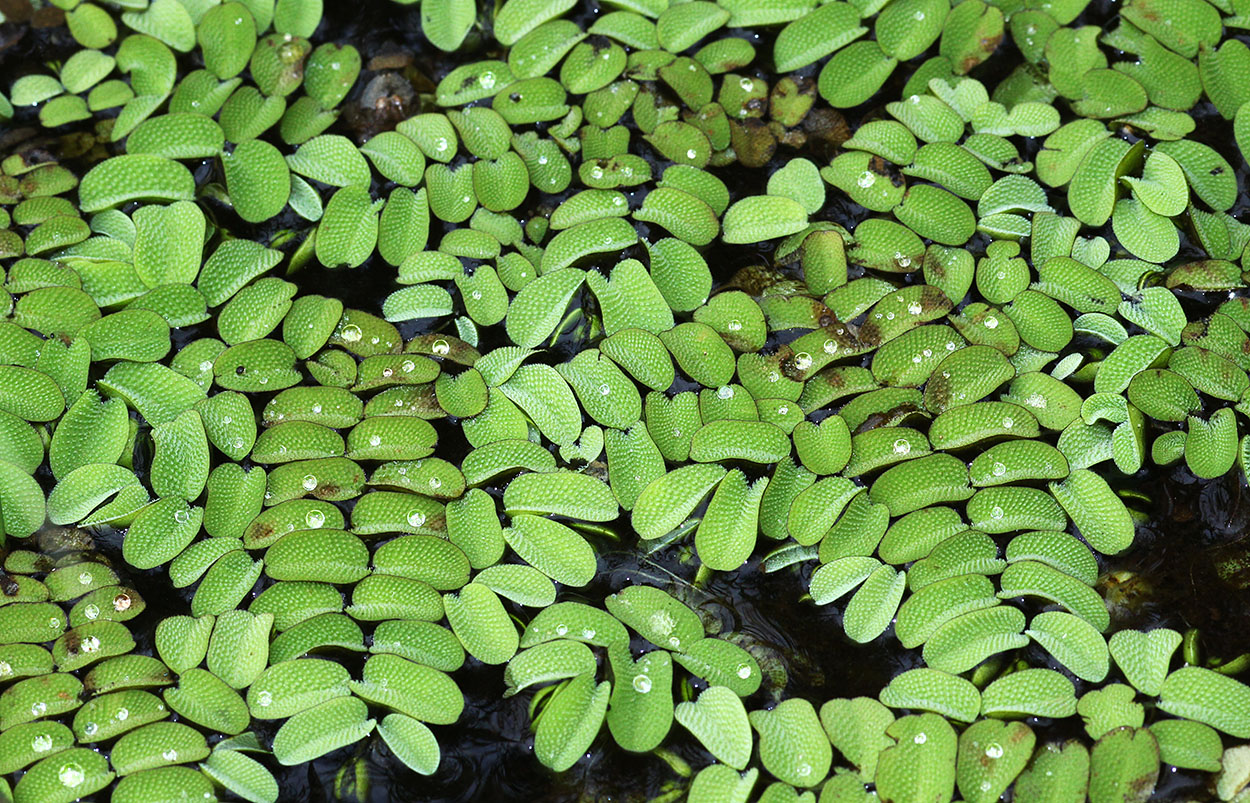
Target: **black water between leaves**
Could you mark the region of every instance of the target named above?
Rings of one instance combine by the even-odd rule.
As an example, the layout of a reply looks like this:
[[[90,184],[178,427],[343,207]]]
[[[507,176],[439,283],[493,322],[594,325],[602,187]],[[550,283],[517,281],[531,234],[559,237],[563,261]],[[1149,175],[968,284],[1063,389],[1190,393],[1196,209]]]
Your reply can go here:
[[[663,746],[672,757],[630,754],[614,746],[605,728],[585,758],[564,774],[549,773],[533,756],[528,693],[505,699],[501,669],[469,660],[455,676],[467,702],[457,724],[434,728],[443,753],[439,770],[422,778],[399,763],[377,736],[298,767],[285,768],[268,761],[282,788],[281,800],[293,803],[516,801],[583,803],[590,801],[646,801],[689,784],[668,762],[699,768],[713,760],[682,728],[674,726]],[[899,648],[890,631],[867,646],[851,642],[841,631],[841,603],[819,608],[803,601],[811,566],[764,574],[758,563],[766,544],[742,570],[694,585],[697,564],[688,546],[675,545],[648,557],[623,518],[612,526],[617,538],[591,537],[599,552],[600,571],[590,587],[563,591],[560,597],[594,603],[625,586],[639,581],[662,587],[700,612],[711,633],[727,633],[754,653],[764,669],[765,683],[746,705],[756,709],[786,697],[803,697],[818,705],[828,698],[876,695],[895,674],[922,664],[918,652]],[[1250,649],[1250,490],[1236,472],[1216,480],[1198,480],[1182,466],[1108,477],[1114,487],[1133,490],[1141,519],[1132,550],[1102,563],[1101,591],[1113,602],[1113,628],[1199,628],[1207,654],[1226,661]],[[402,92],[382,111],[361,100],[369,90],[407,84],[424,93],[456,65],[499,55],[489,38],[472,33],[461,54],[435,52],[420,38],[418,11],[379,0],[362,3],[330,2],[314,40],[355,44],[367,63],[376,56],[386,62],[363,72],[332,131],[360,141],[425,108]],[[191,589],[173,589],[163,570],[127,573],[118,532],[96,533],[96,549],[147,602],[147,611],[130,623],[140,652],[153,655],[152,635],[160,618],[189,612]],[[356,270],[327,270],[313,264],[287,277],[303,292],[337,296],[348,306],[375,312],[395,285],[393,268],[374,258]],[[0,85],[66,56],[78,47],[63,27],[0,23]],[[743,277],[774,279],[767,246],[744,248],[714,244],[705,253],[718,288]],[[289,254],[310,226],[290,212],[256,227],[243,222],[224,204],[209,199],[206,211],[217,224],[240,236],[270,242],[293,230],[298,236],[282,246]],[[715,168],[734,198],[763,192],[768,175],[788,159],[803,155],[827,164],[828,153],[783,147],[765,168]],[[1237,168],[1240,187],[1248,178],[1228,124],[1206,103],[1192,110],[1199,123],[1192,137],[1216,148]],[[1155,799],[1205,799],[1207,776],[1164,767]],[[884,103],[899,95],[909,72],[904,65],[869,104],[844,113],[849,126],[884,116]],[[0,131],[0,156],[43,135],[33,115],[21,113],[8,132]],[[991,59],[971,73],[991,86],[1020,61],[1008,38]],[[832,192],[819,217],[851,228],[870,213]],[[455,421],[438,422],[439,456],[458,464],[469,448]],[[1076,718],[1057,721],[1029,719],[1040,740],[1087,739]],[[1094,0],[1076,24],[1114,27],[1113,0]],[[559,363],[589,345],[575,333],[564,336],[540,360]],[[1181,296],[1190,320],[1209,313],[1225,296],[1193,293]],[[557,196],[531,195],[516,214],[521,218],[548,213],[573,190]],[[772,35],[748,30],[728,30],[756,44],[758,66],[768,67]],[[1012,657],[1064,671],[1035,645]],[[573,15],[585,30],[602,11],[597,1],[588,0]],[[206,324],[174,332],[176,348],[213,331]],[[217,167],[206,161],[196,172],[198,184],[224,183]],[[43,143],[55,152],[83,133],[70,127]],[[677,699],[696,696],[703,683],[678,680]],[[330,654],[358,674],[361,654]],[[482,352],[503,344],[496,332],[483,332]],[[1180,261],[1202,255],[1183,235]],[[262,740],[271,738],[276,726],[254,720]],[[1243,219],[1250,197],[1242,194],[1232,214]],[[405,338],[429,330],[411,324],[400,327]],[[521,625],[535,612],[510,605]],[[634,150],[652,159],[634,130]],[[23,0],[0,0],[0,9],[24,6]],[[1034,141],[1022,155],[1032,159],[1041,143]],[[89,163],[66,159],[66,164],[85,171]],[[143,472],[147,455],[138,454],[135,470]],[[41,479],[49,491],[53,480],[44,468]],[[814,81],[816,66],[798,73]],[[1069,674],[1081,694],[1088,685]],[[628,255],[647,261],[644,249]],[[1015,600],[1031,612],[1034,602]],[[983,238],[967,247],[983,250]],[[1102,235],[1115,243],[1109,225]],[[593,296],[580,301],[593,310]]]

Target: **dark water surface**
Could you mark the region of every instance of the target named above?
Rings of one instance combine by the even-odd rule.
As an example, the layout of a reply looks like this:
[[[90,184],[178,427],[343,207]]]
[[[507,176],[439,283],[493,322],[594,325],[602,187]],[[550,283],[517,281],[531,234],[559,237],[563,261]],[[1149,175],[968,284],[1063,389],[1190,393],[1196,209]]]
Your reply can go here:
[[[482,666],[471,659],[455,677],[467,700],[458,723],[434,729],[444,754],[437,774],[426,779],[406,769],[376,737],[297,768],[282,768],[271,762],[287,801],[646,801],[687,784],[668,762],[654,754],[633,755],[614,747],[605,727],[588,758],[560,776],[547,771],[533,758],[528,693],[504,700],[503,668]],[[753,652],[765,670],[764,686],[746,705],[754,709],[781,697],[802,696],[817,704],[832,697],[875,696],[891,677],[920,663],[919,651],[902,650],[889,634],[866,646],[853,643],[841,633],[841,605],[818,607],[798,601],[806,591],[811,565],[763,574],[757,557],[735,574],[716,574],[699,588],[694,585],[697,564],[684,546],[674,545],[651,557],[643,554],[625,519],[615,524],[616,539],[590,536],[600,553],[600,574],[591,586],[561,596],[595,603],[628,584],[641,581],[663,587],[698,610],[708,623]],[[1103,564],[1105,593],[1114,601],[1113,628],[1167,626],[1183,631],[1199,627],[1208,656],[1228,660],[1250,649],[1250,491],[1237,473],[1212,481],[1198,481],[1184,468],[1158,469],[1152,466],[1131,477],[1110,476],[1112,484],[1140,494],[1132,504],[1144,517],[1133,550]],[[480,40],[455,57],[433,51],[420,39],[417,6],[330,0],[315,41],[351,42],[366,60],[382,58],[392,73],[386,87],[407,85],[425,93],[458,63],[500,55]],[[288,277],[304,292],[336,296],[348,306],[374,312],[395,288],[394,269],[375,258],[352,272],[309,267]],[[131,624],[141,652],[152,653],[151,632],[162,617],[189,612],[189,592],[171,588],[163,570],[126,574],[118,533],[100,533],[96,545],[148,603],[148,610]],[[0,85],[74,51],[77,46],[64,29],[22,23],[0,24]],[[361,140],[422,109],[417,98],[398,91],[390,111],[379,112],[363,98],[383,85],[369,82],[388,70],[366,71],[343,106],[344,117],[331,129]],[[237,235],[268,241],[291,229],[298,235],[283,248],[291,252],[309,225],[291,213],[258,227],[242,223],[226,205],[208,202],[209,215]],[[705,254],[719,286],[733,281],[740,269],[762,270],[770,263],[767,251],[716,244]],[[1228,124],[1207,105],[1194,110],[1200,121],[1194,137],[1218,149],[1236,165],[1244,188],[1245,172]],[[770,170],[801,152],[782,146],[768,168],[717,168],[734,197],[761,192]],[[1164,770],[1157,799],[1204,798],[1206,777]],[[664,746],[674,764],[706,765],[712,758],[682,729],[674,726]],[[845,115],[851,125],[883,115],[881,105],[898,95],[909,72],[904,65],[874,101]],[[851,228],[869,213],[831,191],[828,205],[818,216]],[[437,422],[440,456],[458,464],[468,447],[454,422]],[[1008,41],[991,60],[972,73],[992,85],[1014,67],[1018,55]],[[1075,717],[1058,723],[1030,720],[1040,739],[1085,738]],[[0,138],[0,157],[31,136],[43,136],[24,114]],[[1226,296],[1198,294],[1182,299],[1191,320],[1210,311]],[[1088,24],[1113,27],[1112,0],[1094,0],[1084,16]],[[563,197],[531,194],[518,216],[548,213]],[[558,363],[588,344],[572,335],[543,359]],[[728,31],[757,43],[759,67],[767,66],[772,42],[751,31]],[[211,323],[176,333],[177,346],[211,333]],[[205,162],[197,175],[203,183],[222,182],[215,166]],[[600,11],[591,1],[577,15],[585,29]],[[1031,665],[1046,665],[1048,656],[1036,646],[1023,654]],[[355,670],[364,658],[347,653],[336,657]],[[803,154],[824,165],[829,155],[814,148]],[[697,687],[674,689],[679,699],[697,694]],[[1179,260],[1199,254],[1195,246],[1185,245]],[[1240,218],[1248,202],[1244,194],[1234,212]],[[522,623],[533,613],[511,607]],[[18,0],[0,0],[6,13]],[[419,332],[412,326],[402,329],[407,338]],[[801,71],[814,80],[815,67]],[[1098,471],[1116,473],[1106,462]],[[51,138],[49,149],[65,144]]]

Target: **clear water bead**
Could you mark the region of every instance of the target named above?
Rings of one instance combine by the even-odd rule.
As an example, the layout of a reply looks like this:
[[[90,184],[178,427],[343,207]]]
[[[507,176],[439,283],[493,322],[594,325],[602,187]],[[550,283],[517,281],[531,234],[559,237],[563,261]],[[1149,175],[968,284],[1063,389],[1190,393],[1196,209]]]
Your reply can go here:
[[[406,518],[409,525],[415,528],[421,527],[426,521],[426,517],[424,513],[418,510],[414,510],[409,512]]]
[[[317,487],[318,481],[315,475],[309,474],[304,477],[302,481],[302,486],[305,490],[310,491],[314,490]]]
[[[307,513],[305,517],[305,522],[308,527],[313,529],[320,528],[325,522],[325,514],[319,510],[312,510]]]
[[[69,763],[61,766],[58,773],[58,777],[62,785],[69,787],[75,787],[81,785],[85,779],[85,775],[81,767],[75,763]]]
[[[985,750],[985,754],[988,758],[997,759],[1002,757],[1004,753],[1002,746],[996,743],[990,743]]]
[[[639,693],[644,694],[649,693],[652,687],[652,683],[650,679],[647,675],[636,675],[632,682],[633,688]]]

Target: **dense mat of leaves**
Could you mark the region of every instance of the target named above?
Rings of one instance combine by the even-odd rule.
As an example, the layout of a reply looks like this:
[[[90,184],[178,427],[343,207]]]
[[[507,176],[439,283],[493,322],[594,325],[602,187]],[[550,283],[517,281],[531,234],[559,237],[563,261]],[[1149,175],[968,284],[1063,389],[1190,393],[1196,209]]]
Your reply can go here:
[[[569,0],[424,0],[407,18],[427,49],[449,54],[436,76],[338,40],[319,0],[53,0],[78,48],[0,88],[0,117],[33,127],[0,160],[0,525],[5,540],[0,630],[0,797],[20,802],[280,798],[273,772],[361,743],[429,776],[440,768],[440,731],[464,714],[463,671],[486,664],[531,705],[533,760],[562,773],[593,746],[665,757],[676,780],[665,801],[926,801],[1147,800],[1166,766],[1207,774],[1220,800],[1250,801],[1250,660],[1202,661],[1193,634],[1121,627],[1105,600],[1107,558],[1132,550],[1139,520],[1128,478],[1174,463],[1207,480],[1250,469],[1250,314],[1236,148],[1250,148],[1250,59],[1241,4],[1225,0],[1128,0],[1106,27],[1086,24],[1084,0],[721,0],[608,0],[589,9]],[[911,656],[875,697],[791,696],[753,644],[694,601],[701,584],[749,565],[792,577],[794,606],[838,606],[842,629],[808,636],[844,642],[847,662],[870,641]],[[597,596],[605,544],[697,565],[692,580],[630,582]],[[186,594],[186,610],[161,611],[153,634],[132,632],[151,574]],[[356,267],[394,276],[379,309],[345,306]],[[300,292],[300,275],[337,268],[341,293]],[[663,747],[681,731],[705,749],[694,767]],[[1038,720],[1071,720],[1088,738],[1046,740]],[[97,543],[120,533],[120,555],[111,562]]]

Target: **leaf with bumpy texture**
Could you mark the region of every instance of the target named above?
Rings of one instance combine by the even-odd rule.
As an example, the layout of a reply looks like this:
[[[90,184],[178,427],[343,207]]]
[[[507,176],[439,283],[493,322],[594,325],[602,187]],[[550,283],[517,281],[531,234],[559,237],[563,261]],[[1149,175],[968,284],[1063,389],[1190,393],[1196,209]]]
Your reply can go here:
[[[696,533],[695,546],[702,564],[716,571],[732,571],[738,569],[749,557],[755,546],[758,527],[760,501],[768,483],[766,478],[749,485],[741,471],[735,469],[721,480]]]
[[[551,514],[585,521],[604,522],[616,519],[619,510],[608,486],[590,475],[563,470],[547,472],[533,472],[519,475],[505,489],[503,501],[505,510],[511,515],[518,513]]]
[[[1158,694],[1168,672],[1168,667],[1172,656],[1181,644],[1182,636],[1176,631],[1166,628],[1157,628],[1149,631],[1125,630],[1113,634],[1109,640],[1110,655],[1132,685],[1144,694],[1154,696]]]
[[[972,725],[960,734],[957,767],[957,783],[964,800],[970,803],[990,803],[997,800],[1029,761],[1036,739],[1034,733],[1026,724],[1019,722],[1006,723],[993,720],[983,720]]]
[[[1060,611],[1045,611],[1034,617],[1025,633],[1040,644],[1065,667],[1084,680],[1099,682],[1106,677],[1109,667],[1109,656],[1104,637],[1085,620],[1072,614]]]
[[[294,716],[285,722],[274,737],[273,749],[275,758],[284,766],[290,766],[310,761],[336,749],[355,743],[369,734],[374,728],[376,720],[368,718],[368,709],[364,702],[354,697],[340,697]]]
[[[536,757],[546,766],[560,773],[569,768],[579,760],[593,741],[603,723],[612,685],[606,681],[595,685],[594,674],[584,674],[575,678],[556,691],[537,720],[534,747]]]
[[[18,538],[24,538],[34,533],[44,524],[45,510],[42,490],[36,480],[30,474],[19,467],[5,460],[0,460],[0,507],[3,511],[3,519],[0,519],[0,531]]]
[[[373,201],[367,189],[357,186],[349,186],[337,190],[326,205],[322,220],[318,228],[315,248],[318,260],[327,267],[357,267],[365,261],[376,245],[378,232],[378,213],[384,205],[384,201]]]
[[[429,728],[419,721],[401,714],[393,714],[386,715],[377,726],[378,732],[391,751],[406,765],[420,775],[432,775],[438,768],[442,756],[437,740]]]
[[[213,751],[205,762],[200,764],[200,770],[228,790],[253,803],[276,803],[279,793],[279,787],[272,775],[263,765],[239,751],[221,748]]]
[[[1015,787],[1015,793],[1023,799],[1034,800],[1044,803],[1080,803],[1085,800],[1089,777],[1090,756],[1086,747],[1075,739],[1062,744],[1051,742],[1039,749],[1032,763],[1018,778]]]
[[[774,709],[752,711],[749,716],[750,722],[759,735],[761,761],[769,772],[783,781],[799,787],[810,787],[821,783],[828,774],[832,760],[831,746],[815,710],[806,699],[792,698],[780,702]]]
[[[906,572],[897,572],[893,567],[882,565],[872,572],[848,604],[844,616],[844,628],[848,637],[859,643],[866,643],[873,640],[883,633],[893,620],[906,585]]]
[[[1132,544],[1134,533],[1134,523],[1125,505],[1101,477],[1086,469],[1077,469],[1066,479],[1061,482],[1052,482],[1049,486],[1051,492],[1072,519],[1081,535],[1098,551],[1107,555],[1119,554]]]
[[[460,46],[473,24],[476,16],[476,7],[472,0],[447,0],[447,2],[423,4],[421,8],[422,31],[429,42],[445,52],[454,51]]]
[[[236,210],[243,219],[250,222],[261,222],[276,216],[287,203],[291,192],[290,171],[280,152],[272,145],[262,140],[250,139],[236,145],[232,152],[221,155],[226,179],[227,190]]]
[[[104,757],[97,752],[86,748],[74,748],[45,759],[28,770],[17,783],[13,799],[22,803],[69,803],[82,797],[89,796],[107,786],[115,777]]]
[[[740,698],[729,689],[719,686],[710,686],[701,693],[695,701],[678,703],[675,712],[675,719],[694,735],[712,755],[729,766],[739,770],[744,769],[749,761],[753,744],[749,718]]]
[[[982,713],[988,716],[1005,717],[1015,717],[1026,715],[1060,718],[1071,716],[1076,713],[1076,701],[1073,683],[1061,673],[1048,669],[1030,668],[1000,677],[991,683],[982,693]]]
[[[565,269],[549,272],[529,283],[514,297],[505,321],[506,330],[513,343],[526,348],[532,348],[541,344],[553,333],[563,317],[569,302],[584,280],[586,273],[578,269]]]
[[[614,680],[607,719],[608,726],[619,747],[634,752],[646,752],[658,746],[668,734],[673,718],[672,683],[672,659],[670,653],[663,650],[650,651],[634,661],[626,644],[618,643],[608,649]]]
[[[395,710],[431,724],[452,724],[458,719],[464,705],[463,695],[452,679],[446,674],[435,669],[389,654],[375,654],[366,661],[361,681],[348,681],[358,697]],[[310,714],[319,709],[312,709],[303,713]]]
[[[467,651],[476,658],[486,664],[504,664],[515,654],[519,639],[515,628],[497,595],[488,587],[479,583],[469,583],[457,592],[444,595],[444,605],[450,626]]]
[[[786,236],[802,230],[807,224],[808,213],[800,203],[791,198],[780,196],[753,196],[737,201],[727,211],[724,217],[722,238],[726,243],[737,244],[753,243]]]
[[[629,586],[606,598],[605,604],[610,613],[652,643],[665,649],[680,651],[703,638],[704,631],[702,622],[691,608],[660,589],[651,586],[635,585]]]
[[[121,205],[129,201],[145,199],[171,202],[194,200],[195,180],[185,166],[170,159],[150,154],[132,154],[112,157],[98,164],[84,175],[79,186],[79,203],[83,212],[93,212]]]
[[[1176,715],[1202,722],[1237,738],[1250,738],[1250,688],[1235,679],[1202,667],[1186,666],[1170,674],[1160,687],[1158,708]]]
[[[1150,731],[1143,728],[1121,727],[1105,735],[1095,744],[1091,753],[1089,796],[1091,803],[1130,803],[1147,800],[1152,796],[1159,773],[1159,754],[1157,741]]]
[[[882,798],[892,800],[922,800],[949,801],[954,788],[957,741],[954,731],[946,721],[934,713],[902,717],[890,725],[886,732],[898,743],[881,751],[874,778],[878,791]]]
[[[1215,730],[1203,723],[1181,719],[1168,719],[1155,722],[1149,728],[1159,744],[1160,758],[1165,764],[1211,772],[1218,772],[1222,766],[1221,758],[1223,750],[1221,738]]]
[[[632,521],[634,529],[645,539],[660,538],[680,525],[695,509],[726,473],[726,469],[718,464],[693,464],[678,468],[654,480],[643,490],[634,506]]]
[[[970,722],[975,719],[980,710],[980,693],[970,682],[959,676],[924,667],[919,667],[895,676],[879,695],[881,702],[893,708],[906,708],[931,711],[955,720]]]

